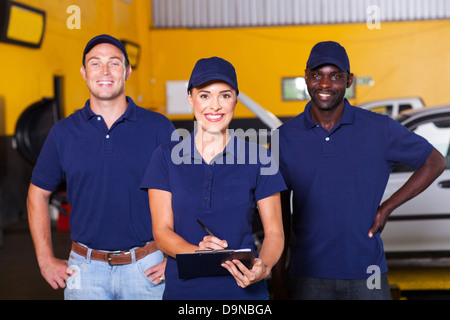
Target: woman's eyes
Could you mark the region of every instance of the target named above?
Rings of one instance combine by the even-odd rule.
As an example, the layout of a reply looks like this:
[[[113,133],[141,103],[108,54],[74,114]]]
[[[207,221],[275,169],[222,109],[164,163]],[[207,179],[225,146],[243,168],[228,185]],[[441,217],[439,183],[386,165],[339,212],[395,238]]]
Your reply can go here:
[[[223,94],[219,96],[219,98],[224,99],[228,99],[232,98],[231,94],[227,93],[225,94]],[[210,95],[205,94],[201,94],[200,97],[202,99],[206,99],[210,98]]]

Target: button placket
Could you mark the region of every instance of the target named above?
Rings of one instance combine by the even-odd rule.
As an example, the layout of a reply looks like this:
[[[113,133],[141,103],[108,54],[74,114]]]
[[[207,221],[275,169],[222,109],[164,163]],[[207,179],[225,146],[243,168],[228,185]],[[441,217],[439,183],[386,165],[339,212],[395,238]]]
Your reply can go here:
[[[333,155],[334,153],[334,145],[333,140],[331,137],[332,133],[327,133],[329,134],[325,136],[323,140],[323,154],[328,157]]]
[[[211,166],[204,164],[205,172],[203,187],[203,201],[205,212],[210,212],[211,208],[211,203],[212,183],[213,175],[212,168]]]
[[[112,142],[111,133],[107,133],[104,138],[104,143],[103,141],[104,146],[103,151],[104,149],[104,153],[112,153]]]
[[[95,116],[94,116],[91,122],[97,129],[101,131],[101,136],[103,137],[102,146],[102,153],[107,154],[112,153],[112,142],[111,129],[108,129],[106,124],[103,119],[101,115],[97,115]]]

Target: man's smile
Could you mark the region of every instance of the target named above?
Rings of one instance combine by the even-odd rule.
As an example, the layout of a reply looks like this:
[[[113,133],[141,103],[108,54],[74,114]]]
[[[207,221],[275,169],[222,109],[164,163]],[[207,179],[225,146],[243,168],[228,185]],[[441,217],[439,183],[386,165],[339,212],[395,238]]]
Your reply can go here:
[[[101,86],[112,86],[113,82],[114,81],[103,80],[99,80],[101,81],[97,81],[97,84]]]

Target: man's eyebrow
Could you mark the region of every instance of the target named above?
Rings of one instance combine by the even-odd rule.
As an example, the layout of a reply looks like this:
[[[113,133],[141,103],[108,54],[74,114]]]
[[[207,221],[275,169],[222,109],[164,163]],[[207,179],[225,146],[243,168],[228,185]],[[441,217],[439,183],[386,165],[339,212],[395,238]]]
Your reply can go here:
[[[118,60],[122,61],[122,58],[117,56],[110,56],[112,57],[108,57],[107,60]],[[88,60],[88,61],[95,60],[101,60],[101,57],[97,56],[92,56],[94,57],[90,57]]]

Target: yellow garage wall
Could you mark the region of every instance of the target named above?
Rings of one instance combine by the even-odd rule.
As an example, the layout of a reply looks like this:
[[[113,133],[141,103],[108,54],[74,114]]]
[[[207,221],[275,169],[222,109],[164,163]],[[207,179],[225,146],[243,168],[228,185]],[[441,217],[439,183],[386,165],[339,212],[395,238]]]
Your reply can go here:
[[[13,135],[16,123],[21,114],[28,106],[44,97],[53,97],[53,76],[64,76],[64,114],[68,115],[83,106],[88,96],[88,91],[79,71],[82,63],[82,53],[87,41],[97,34],[108,33],[120,38],[141,44],[143,56],[150,56],[148,36],[150,21],[150,1],[132,1],[128,3],[122,0],[19,0],[18,2],[46,11],[46,29],[41,49],[34,49],[6,43],[0,43],[0,58],[2,62],[2,75],[0,81],[0,135]],[[139,67],[134,71],[128,87],[129,95],[143,104],[150,106],[151,102],[146,92],[150,82],[148,75],[150,63],[149,59],[141,59]],[[68,29],[67,22],[72,13],[67,13],[67,8],[72,5],[80,6],[81,16],[81,29]]]
[[[240,90],[248,95],[261,105],[279,116],[290,116],[302,111],[306,102],[283,102],[281,96],[281,77],[303,76],[306,63],[311,47],[318,41],[329,40],[337,41],[346,47],[351,61],[351,70],[357,76],[362,77],[371,76],[374,81],[374,86],[357,86],[355,104],[377,99],[414,96],[421,96],[428,105],[434,105],[450,103],[450,96],[447,92],[450,82],[445,70],[450,70],[450,21],[418,21],[416,22],[382,23],[380,29],[370,29],[364,24],[305,26],[258,28],[176,30],[152,30],[151,35],[154,58],[151,62],[155,80],[152,86],[152,97],[155,97],[154,104],[161,107],[165,106],[164,81],[188,79],[190,71],[198,58],[216,55],[230,60],[237,68]],[[242,107],[237,110],[237,116],[247,116],[251,114]]]

